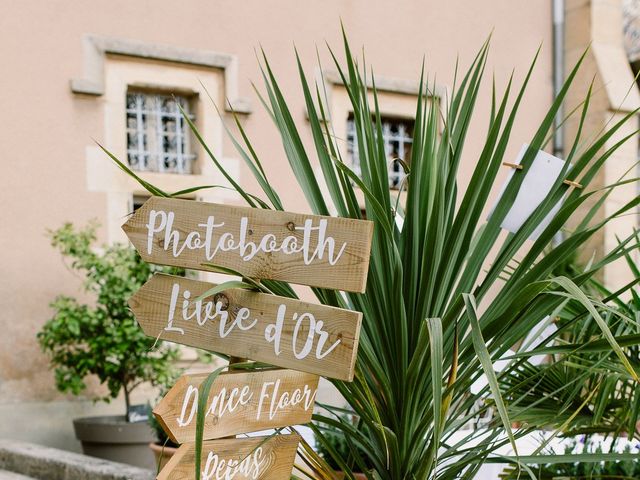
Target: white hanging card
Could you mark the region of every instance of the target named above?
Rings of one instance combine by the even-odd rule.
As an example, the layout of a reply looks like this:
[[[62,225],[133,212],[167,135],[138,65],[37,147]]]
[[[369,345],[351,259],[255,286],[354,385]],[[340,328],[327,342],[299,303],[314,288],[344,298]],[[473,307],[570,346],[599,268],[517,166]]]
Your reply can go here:
[[[534,211],[544,200],[551,190],[554,183],[562,171],[565,161],[543,151],[538,152],[532,163],[525,171],[512,169],[502,187],[497,200],[489,216],[490,217],[504,193],[513,175],[525,175],[515,200],[500,227],[513,233],[517,232]],[[530,237],[534,241],[548,225],[561,207],[562,201],[556,205],[536,228]],[[524,144],[513,164],[520,164],[528,148],[528,144]]]

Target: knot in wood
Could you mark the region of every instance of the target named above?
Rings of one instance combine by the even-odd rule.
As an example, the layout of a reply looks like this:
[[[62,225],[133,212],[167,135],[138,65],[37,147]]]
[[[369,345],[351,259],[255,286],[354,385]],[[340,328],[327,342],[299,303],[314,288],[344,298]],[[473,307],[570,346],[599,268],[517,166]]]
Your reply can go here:
[[[225,294],[221,293],[217,293],[214,297],[214,301],[216,304],[220,303],[221,305],[220,310],[224,311],[228,310],[229,306],[229,300],[227,296]]]
[[[295,231],[295,223],[291,221],[287,223],[286,226],[289,231]]]

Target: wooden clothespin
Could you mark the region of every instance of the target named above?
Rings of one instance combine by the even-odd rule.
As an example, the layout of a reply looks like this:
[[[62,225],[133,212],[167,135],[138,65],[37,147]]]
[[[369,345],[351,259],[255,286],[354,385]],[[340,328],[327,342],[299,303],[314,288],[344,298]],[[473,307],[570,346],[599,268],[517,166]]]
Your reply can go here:
[[[582,185],[576,182],[566,179],[562,182],[565,184],[571,186],[575,188],[581,189],[583,188]]]
[[[571,180],[566,179],[562,182],[569,186],[571,186],[575,188],[581,189],[583,188],[581,184]],[[502,165],[505,166],[519,170],[523,170],[524,169],[523,165],[507,162],[503,162]]]
[[[502,165],[505,166],[513,168],[519,170],[523,170],[524,166],[520,164],[516,164],[507,162],[503,162]]]

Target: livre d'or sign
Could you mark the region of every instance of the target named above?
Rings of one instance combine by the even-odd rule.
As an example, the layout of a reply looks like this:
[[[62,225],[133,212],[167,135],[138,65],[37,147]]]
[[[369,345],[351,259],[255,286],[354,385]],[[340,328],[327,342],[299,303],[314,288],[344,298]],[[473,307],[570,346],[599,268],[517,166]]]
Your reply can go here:
[[[362,314],[358,312],[304,302],[298,300],[239,289],[226,290],[217,296],[194,300],[215,286],[210,283],[156,273],[128,302],[139,324],[148,336],[208,350],[268,363],[273,365],[350,381],[353,376]]]
[[[211,269],[207,264],[230,268],[247,277],[287,281],[298,284],[364,293],[373,227],[373,222],[341,218],[319,216],[157,197],[152,197],[123,225],[123,229],[144,260],[149,262],[201,270]]]

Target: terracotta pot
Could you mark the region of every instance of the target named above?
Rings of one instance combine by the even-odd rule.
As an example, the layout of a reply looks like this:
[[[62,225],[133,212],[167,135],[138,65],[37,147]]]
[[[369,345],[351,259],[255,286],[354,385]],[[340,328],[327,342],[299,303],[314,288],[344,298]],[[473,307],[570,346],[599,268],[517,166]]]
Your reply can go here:
[[[139,423],[127,423],[125,416],[102,416],[100,417],[89,417],[77,418],[73,420],[74,428],[77,439],[81,441],[83,453],[92,456],[145,468],[154,468],[153,456],[146,445],[156,437],[147,422]]]
[[[168,446],[164,446],[157,443],[150,443],[149,447],[152,451],[155,457],[156,469],[155,467],[154,471],[160,472],[173,455],[177,452],[178,448]]]

